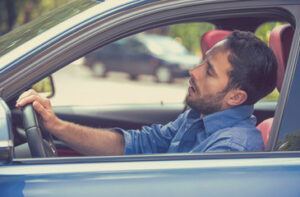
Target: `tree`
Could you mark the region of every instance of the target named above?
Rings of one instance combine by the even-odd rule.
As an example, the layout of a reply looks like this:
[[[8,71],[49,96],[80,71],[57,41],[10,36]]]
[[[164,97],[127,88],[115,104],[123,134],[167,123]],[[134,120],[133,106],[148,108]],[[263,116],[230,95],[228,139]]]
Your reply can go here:
[[[200,43],[201,38],[203,34],[209,31],[214,29],[214,25],[213,25],[209,23],[184,23],[180,24],[172,25],[169,28],[169,36],[170,36],[181,42],[188,50],[195,53],[199,53],[201,52]]]
[[[16,20],[15,3],[15,1],[11,0],[6,0],[4,1],[0,1],[0,35],[9,31],[12,30]]]
[[[0,0],[0,35],[4,34],[12,30],[14,27],[22,25],[29,22],[35,18],[39,17],[39,16],[43,15],[51,10],[71,1],[72,0]]]

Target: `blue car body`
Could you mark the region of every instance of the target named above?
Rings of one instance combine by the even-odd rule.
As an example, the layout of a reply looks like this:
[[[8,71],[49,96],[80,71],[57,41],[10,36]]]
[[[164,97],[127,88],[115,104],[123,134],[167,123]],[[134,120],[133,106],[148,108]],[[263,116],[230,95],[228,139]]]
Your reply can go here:
[[[299,170],[299,158],[293,158],[243,159],[206,159],[171,161],[153,161],[103,162],[75,163],[71,164],[63,163],[60,164],[1,166],[1,195],[6,196],[114,196],[197,196],[201,195],[212,196],[298,196],[300,191],[298,185],[300,173]]]
[[[300,35],[299,29],[300,9],[300,2],[296,0],[289,0],[263,1],[257,0],[237,1],[216,0],[210,1],[186,0],[167,0],[163,1],[149,0],[115,0],[98,1],[87,0],[78,2],[83,3],[80,12],[61,21],[46,29],[42,29],[41,22],[33,23],[26,27],[30,33],[21,39],[25,35],[24,30],[16,31],[0,38],[0,196],[132,196],[265,196],[300,196],[300,190],[300,144],[299,140],[300,122],[298,118],[300,97],[299,91],[300,77]],[[274,121],[267,147],[265,152],[237,153],[216,153],[140,155],[128,156],[94,157],[17,158],[14,153],[16,146],[14,138],[18,113],[14,106],[17,97],[25,90],[31,87],[35,83],[78,58],[97,48],[138,32],[159,26],[188,21],[197,21],[226,22],[234,19],[243,20],[252,22],[253,25],[274,19],[287,21],[294,26],[295,32],[284,81],[274,116]],[[280,149],[284,143],[292,139],[295,146],[288,150]],[[237,23],[236,28],[245,29],[245,23]],[[166,113],[171,114],[178,109],[168,108]],[[160,112],[160,108],[150,107],[153,112]],[[138,122],[139,114],[133,119]]]

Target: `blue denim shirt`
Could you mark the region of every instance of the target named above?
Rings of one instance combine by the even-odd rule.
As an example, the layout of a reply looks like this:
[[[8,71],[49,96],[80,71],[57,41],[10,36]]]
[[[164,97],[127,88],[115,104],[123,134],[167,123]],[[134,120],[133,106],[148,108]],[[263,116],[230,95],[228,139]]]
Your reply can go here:
[[[151,126],[145,126],[138,130],[132,130],[114,129],[122,133],[125,139],[125,150],[124,154],[136,154],[159,153],[171,153],[194,152],[218,152],[241,151],[264,151],[264,146],[262,136],[260,131],[255,127],[256,119],[252,114],[254,110],[253,105],[243,105],[208,115],[202,118],[201,118],[199,113],[194,110],[189,110],[181,114],[176,120],[165,125],[155,124]]]

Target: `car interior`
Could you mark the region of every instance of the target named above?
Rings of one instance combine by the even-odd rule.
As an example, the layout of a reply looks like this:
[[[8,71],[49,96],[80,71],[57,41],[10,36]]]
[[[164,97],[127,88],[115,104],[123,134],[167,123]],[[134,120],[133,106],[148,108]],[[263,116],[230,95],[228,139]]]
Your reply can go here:
[[[148,104],[144,105],[128,104],[130,105],[104,106],[54,106],[55,113],[62,119],[84,125],[94,127],[101,127],[108,128],[119,127],[125,129],[137,129],[144,125],[149,125],[153,123],[159,123],[164,124],[173,120],[187,108],[183,102],[179,105],[170,105],[162,103],[155,105]],[[216,29],[205,33],[201,39],[200,46],[203,54],[218,42],[226,37],[234,29],[254,31],[258,26],[267,21],[266,19],[262,20],[258,20],[250,18],[242,18],[239,22],[230,20],[223,20],[213,21]],[[277,89],[280,91],[288,58],[290,48],[293,36],[293,27],[288,24],[284,24],[273,29],[270,34],[269,46],[274,52],[278,62],[278,72]],[[23,122],[29,122],[32,120],[26,120],[19,109],[14,109],[12,112],[13,125],[18,125],[14,128],[15,146],[15,158],[32,157],[38,157],[31,154],[29,150],[26,141],[27,137],[24,131]],[[266,147],[272,125],[273,118],[276,107],[276,104],[269,107],[262,105],[256,105],[254,114],[257,119],[257,128],[262,131],[265,147]],[[54,156],[64,157],[75,156],[84,156],[73,150],[63,143],[55,138],[48,138],[45,146],[50,148],[49,152],[56,148]],[[41,133],[44,136],[47,132],[42,129]],[[32,111],[26,113],[35,114]],[[32,119],[38,119],[38,117],[32,117]],[[29,108],[27,111],[33,110]],[[50,143],[54,144],[49,146]]]

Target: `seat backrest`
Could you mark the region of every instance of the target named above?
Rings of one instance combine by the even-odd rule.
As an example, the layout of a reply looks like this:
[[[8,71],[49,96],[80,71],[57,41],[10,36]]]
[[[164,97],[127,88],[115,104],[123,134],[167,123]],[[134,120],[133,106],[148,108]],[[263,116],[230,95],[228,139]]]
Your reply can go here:
[[[273,117],[268,119],[267,119],[260,123],[257,127],[257,129],[261,131],[262,136],[264,143],[264,144],[265,150],[268,142],[268,141],[270,133],[272,126],[273,120],[274,118]]]
[[[280,92],[283,79],[285,72],[286,67],[291,45],[294,32],[293,28],[291,25],[288,24],[275,27],[272,31],[270,35],[269,41],[269,45],[272,50],[275,54],[278,65],[277,76],[277,88],[279,92]]]
[[[202,52],[202,58],[204,58],[206,54],[206,52],[210,49],[217,43],[222,40],[226,37],[231,33],[231,31],[221,30],[211,30],[213,31],[206,32],[202,37],[200,42],[201,42],[200,44]]]
[[[284,75],[286,68],[291,45],[294,32],[294,31],[291,25],[282,25],[274,28],[270,34],[269,45],[272,50],[275,54],[278,65],[277,74],[277,88],[279,92],[280,92]],[[265,148],[266,148],[273,122],[273,118],[268,118],[270,119],[265,120],[258,125],[257,127],[262,133]]]

